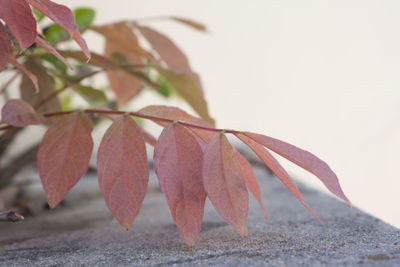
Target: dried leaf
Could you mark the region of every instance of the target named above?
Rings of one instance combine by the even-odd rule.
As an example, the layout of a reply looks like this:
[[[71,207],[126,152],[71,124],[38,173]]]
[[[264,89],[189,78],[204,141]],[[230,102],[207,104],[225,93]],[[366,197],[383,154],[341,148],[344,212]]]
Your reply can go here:
[[[48,98],[55,93],[55,81],[54,79],[41,64],[36,58],[31,58],[23,65],[32,73],[38,78],[40,89],[40,93],[35,93],[35,89],[33,85],[27,77],[23,75],[20,86],[20,90],[21,98],[32,105],[38,113],[57,112],[62,110],[60,101],[57,96],[50,99]],[[41,103],[44,103],[39,106],[37,106]],[[44,102],[47,98],[48,100]]]
[[[133,32],[129,26],[124,22],[117,23],[100,26],[91,26],[90,29],[98,33],[103,35],[107,40],[119,45],[122,48],[128,51],[133,54],[133,53],[150,59],[152,57],[147,51],[140,47],[140,45],[135,41],[132,42],[131,37],[132,39]]]
[[[35,41],[37,35],[36,26],[36,21],[32,13],[31,9],[25,0],[0,0],[0,19],[4,20],[11,32],[18,42],[21,48],[25,49],[31,46]]]
[[[256,142],[252,139],[243,134],[234,134],[238,138],[253,150],[257,155],[272,171],[281,181],[296,197],[301,203],[320,223],[322,223],[316,215],[310,208],[303,198],[300,192],[289,176],[285,170],[278,162],[263,146]]]
[[[258,143],[270,149],[276,153],[289,160],[301,167],[310,172],[319,178],[329,190],[339,198],[346,202],[350,207],[351,203],[344,194],[340,186],[338,179],[336,175],[330,168],[327,164],[309,152],[301,149],[285,142],[272,138],[267,136],[254,133],[246,132],[244,134]]]
[[[84,40],[79,33],[78,28],[76,24],[74,15],[71,10],[67,7],[63,5],[57,4],[49,0],[24,0],[27,2],[52,20],[57,24],[67,31],[76,42],[81,48],[87,58],[91,58],[90,52]]]
[[[174,16],[171,16],[170,19],[171,19],[178,22],[190,27],[191,27],[199,31],[206,32],[207,30],[206,26],[205,25],[195,21],[185,18],[178,17]]]
[[[253,170],[251,166],[244,156],[242,155],[237,151],[235,151],[235,155],[239,164],[245,179],[245,182],[247,187],[251,192],[259,203],[263,211],[266,220],[268,219],[268,215],[267,211],[264,206],[261,199],[261,190]]]
[[[28,103],[22,100],[18,99],[11,99],[3,106],[2,111],[2,121],[10,125],[17,127],[24,127],[30,125],[35,125],[44,123],[45,119],[44,117],[36,113],[32,106]]]
[[[39,86],[37,77],[32,73],[29,71],[22,65],[13,57],[12,56],[9,58],[9,62],[15,66],[17,68],[23,72],[30,80],[34,86],[36,94],[37,93],[39,92]]]
[[[97,164],[100,189],[107,205],[113,215],[121,225],[123,227],[128,230],[132,227],[133,222],[139,211],[146,192],[149,176],[149,171],[147,163],[147,156],[143,137],[142,137],[140,128],[130,116],[122,116],[113,122],[102,139],[98,152]]]
[[[160,186],[166,198],[174,221],[181,235],[189,246],[193,246],[201,229],[202,218],[203,218],[206,195],[202,182],[202,167],[203,153],[201,148],[190,131],[178,123],[170,124],[163,130],[155,147],[154,156],[154,167],[159,180]]]
[[[215,122],[213,118],[209,115],[208,110],[207,103],[201,90],[197,82],[193,78],[193,77],[187,74],[177,74],[165,69],[158,66],[153,66],[159,73],[159,74],[163,76],[169,84],[175,88],[177,92],[181,95],[202,118],[213,125]]]
[[[36,43],[45,49],[51,54],[58,58],[61,61],[67,66],[71,69],[72,69],[72,67],[66,60],[62,55],[60,55],[56,49],[43,39],[41,37],[37,36],[36,39]]]
[[[203,183],[208,197],[217,211],[226,222],[232,226],[243,236],[247,236],[247,220],[249,205],[249,198],[245,182],[245,178],[235,155],[235,151],[223,133],[216,133],[209,143],[204,154],[203,167]]]
[[[0,54],[0,72],[4,69],[7,64],[9,59],[11,55],[10,52],[10,45],[7,33],[2,23],[0,23],[0,51],[2,51]]]
[[[91,133],[93,127],[91,122],[85,114],[80,112],[76,112],[68,115],[65,115],[58,120],[57,123],[49,128],[46,133],[39,148],[37,158],[39,174],[48,200],[49,205],[52,209],[60,202],[71,189],[87,171],[90,158],[92,152],[93,144]]]

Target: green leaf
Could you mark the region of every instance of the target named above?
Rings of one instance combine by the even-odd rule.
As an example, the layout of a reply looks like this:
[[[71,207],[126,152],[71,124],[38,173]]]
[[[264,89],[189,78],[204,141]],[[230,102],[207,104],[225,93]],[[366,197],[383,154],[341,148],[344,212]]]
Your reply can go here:
[[[95,11],[91,9],[87,8],[78,8],[80,9],[75,9],[74,12],[76,23],[80,32],[81,32],[85,30],[90,26],[94,19],[95,15]],[[52,24],[45,32],[46,39],[49,43],[53,44],[64,40],[68,40],[69,38],[69,34],[57,24]]]
[[[35,8],[32,8],[34,16],[35,16],[38,23],[41,21],[42,21],[45,16],[45,15]]]
[[[95,12],[93,9],[87,8],[79,8],[74,10],[75,20],[76,18],[76,23],[80,32],[82,32],[84,31],[92,24],[95,17]]]
[[[67,70],[67,66],[57,58],[54,56],[50,54],[46,54],[41,56],[41,59],[48,62],[54,66],[57,71],[61,74],[66,74]]]
[[[69,34],[58,25],[57,24],[53,24],[47,29],[46,29],[44,33],[47,41],[52,44],[53,44],[62,40],[66,40],[69,38]]]
[[[99,106],[104,105],[107,100],[105,93],[103,91],[87,86],[79,85],[74,87],[74,90],[80,95],[90,104],[94,106]]]
[[[160,76],[158,76],[157,81],[160,87],[158,91],[157,92],[163,96],[167,98],[173,95],[177,95],[177,94],[174,88],[166,81],[164,77]]]

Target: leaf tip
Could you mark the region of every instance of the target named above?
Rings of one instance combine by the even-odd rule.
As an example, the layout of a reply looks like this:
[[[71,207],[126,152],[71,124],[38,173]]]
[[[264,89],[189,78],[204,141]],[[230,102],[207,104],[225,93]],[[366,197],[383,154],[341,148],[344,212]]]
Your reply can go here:
[[[245,238],[248,236],[248,231],[247,226],[243,226],[240,230],[240,232],[239,232],[242,237]]]

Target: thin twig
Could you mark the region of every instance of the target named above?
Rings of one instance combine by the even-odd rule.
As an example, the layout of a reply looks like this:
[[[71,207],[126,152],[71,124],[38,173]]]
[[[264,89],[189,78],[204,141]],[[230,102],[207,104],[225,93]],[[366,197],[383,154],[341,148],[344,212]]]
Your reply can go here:
[[[0,222],[16,222],[21,221],[25,218],[23,216],[18,213],[13,211],[8,211],[10,212],[0,212]]]

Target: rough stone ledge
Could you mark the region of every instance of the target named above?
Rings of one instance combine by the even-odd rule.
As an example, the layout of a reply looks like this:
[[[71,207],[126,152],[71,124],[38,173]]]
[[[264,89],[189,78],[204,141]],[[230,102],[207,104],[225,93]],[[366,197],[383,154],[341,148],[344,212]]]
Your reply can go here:
[[[202,266],[210,265],[227,266],[299,266],[343,265],[348,266],[389,266],[400,265],[400,230],[355,208],[349,209],[341,202],[329,196],[304,186],[298,185],[305,199],[325,224],[325,226],[320,225],[299,203],[278,180],[261,168],[256,168],[256,173],[262,188],[262,197],[270,216],[268,223],[263,219],[263,214],[255,200],[251,198],[248,226],[250,235],[246,238],[242,238],[218,216],[208,202],[206,206],[202,232],[194,248],[189,248],[185,245],[172,221],[163,195],[157,190],[149,191],[132,230],[125,232],[111,216],[101,198],[81,201],[75,200],[75,205],[67,205],[15,224],[4,223],[0,225],[0,266],[116,266],[151,265]]]

